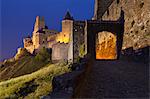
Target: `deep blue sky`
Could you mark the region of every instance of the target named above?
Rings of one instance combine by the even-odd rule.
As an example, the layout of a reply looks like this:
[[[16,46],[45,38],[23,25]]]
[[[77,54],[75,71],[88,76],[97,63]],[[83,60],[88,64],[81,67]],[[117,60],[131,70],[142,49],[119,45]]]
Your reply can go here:
[[[65,14],[68,9],[72,15],[73,15],[74,19],[81,20],[91,19],[93,15],[94,11],[94,0],[0,0],[1,13],[0,18],[0,43],[0,61],[14,56],[17,50],[17,48],[22,47],[23,47],[23,38],[27,36],[29,34],[31,35],[33,28],[34,23],[37,15],[46,17],[45,18],[46,24],[49,28],[50,29],[52,29],[60,31],[61,29],[61,21]]]

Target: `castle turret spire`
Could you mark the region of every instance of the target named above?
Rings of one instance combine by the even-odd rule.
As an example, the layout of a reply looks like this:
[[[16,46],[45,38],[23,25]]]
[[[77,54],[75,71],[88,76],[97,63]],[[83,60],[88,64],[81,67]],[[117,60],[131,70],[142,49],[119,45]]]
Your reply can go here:
[[[68,10],[63,20],[73,20],[73,18],[69,12]]]

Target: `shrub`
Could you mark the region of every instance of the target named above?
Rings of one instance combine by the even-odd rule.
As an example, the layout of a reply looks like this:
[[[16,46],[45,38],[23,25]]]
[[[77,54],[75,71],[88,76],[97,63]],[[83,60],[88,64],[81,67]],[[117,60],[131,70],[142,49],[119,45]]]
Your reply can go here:
[[[40,49],[39,53],[35,56],[35,60],[38,61],[44,61],[42,62],[50,61],[50,58],[51,56],[48,50],[48,48],[47,50],[44,46],[42,49]]]

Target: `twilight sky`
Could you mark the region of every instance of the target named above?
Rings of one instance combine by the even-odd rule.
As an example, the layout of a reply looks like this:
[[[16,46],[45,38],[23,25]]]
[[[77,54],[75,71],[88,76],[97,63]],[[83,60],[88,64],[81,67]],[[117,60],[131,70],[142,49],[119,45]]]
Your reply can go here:
[[[61,21],[63,18],[67,10],[68,11],[69,10],[72,15],[75,18],[73,19],[82,20],[91,19],[93,15],[94,11],[94,0],[0,0],[0,46],[0,61],[14,56],[17,50],[17,48],[22,47],[23,47],[23,38],[32,33],[35,20],[35,19],[37,15],[46,17],[45,18],[46,24],[49,28],[50,29],[61,31]]]

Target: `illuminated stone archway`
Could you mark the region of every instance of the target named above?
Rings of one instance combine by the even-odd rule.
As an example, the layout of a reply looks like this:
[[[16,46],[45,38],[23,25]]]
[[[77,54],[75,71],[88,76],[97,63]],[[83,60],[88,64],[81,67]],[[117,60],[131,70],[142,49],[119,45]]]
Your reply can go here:
[[[96,59],[116,59],[117,57],[117,39],[116,35],[112,34],[111,32],[103,31],[101,33],[100,31],[97,35],[96,40],[96,47],[95,45],[96,49]]]
[[[123,38],[124,28],[124,13],[122,9],[121,12],[120,17],[119,19],[115,21],[103,20],[89,20],[86,22],[87,38],[87,53],[91,61],[92,60],[110,60],[119,59],[120,54],[122,47]],[[100,39],[97,39],[98,38]]]

